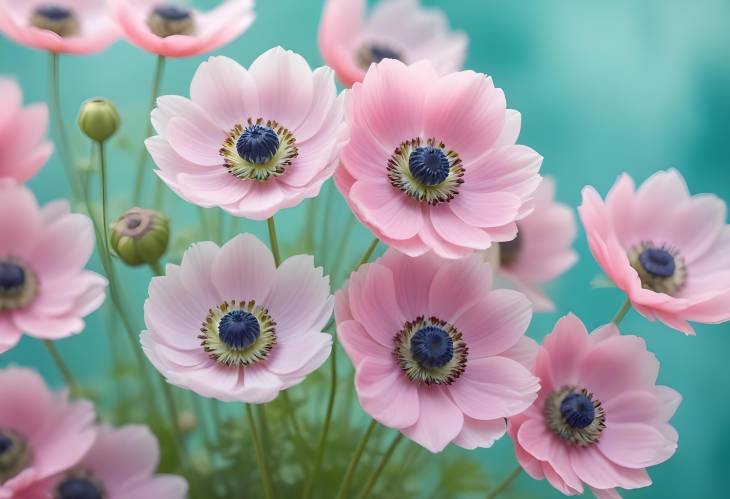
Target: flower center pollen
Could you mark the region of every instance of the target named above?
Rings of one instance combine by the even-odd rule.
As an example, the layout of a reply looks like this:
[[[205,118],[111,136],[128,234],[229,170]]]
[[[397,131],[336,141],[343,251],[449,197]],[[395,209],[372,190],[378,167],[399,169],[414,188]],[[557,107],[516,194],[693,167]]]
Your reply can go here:
[[[103,499],[104,495],[102,491],[93,481],[83,478],[72,477],[64,480],[58,485],[56,497],[59,499]]]
[[[220,321],[218,327],[221,341],[231,348],[240,349],[244,349],[252,345],[260,335],[260,326],[255,316],[248,312],[241,310],[235,310],[226,314]]]
[[[636,270],[644,288],[670,295],[676,295],[687,282],[687,269],[683,259],[677,250],[667,246],[657,246],[650,242],[643,242],[629,249],[628,255],[631,266]]]
[[[594,444],[598,441],[605,427],[606,418],[605,411],[600,402],[587,390],[569,386],[565,386],[553,392],[545,402],[545,410],[546,424],[556,435],[569,444],[582,447]]]
[[[245,129],[242,135],[237,139],[236,146],[237,151],[240,157],[253,164],[260,165],[270,161],[278,151],[280,143],[279,138],[275,131],[270,127],[259,124],[253,124]]]
[[[13,260],[0,260],[0,312],[7,310],[18,309],[22,308],[31,302],[35,296],[37,291],[37,282],[34,274],[25,267]]]
[[[195,30],[195,25],[192,13],[190,10],[174,5],[162,4],[153,8],[148,17],[147,22],[148,26],[153,33],[161,37],[166,37],[176,35],[192,35]]]
[[[412,151],[409,158],[409,168],[411,173],[416,180],[425,185],[432,187],[440,184],[446,180],[449,174],[450,167],[450,163],[443,150],[430,146],[419,147]]]
[[[428,369],[441,368],[450,362],[454,354],[453,341],[446,331],[434,326],[428,326],[417,331],[411,339],[411,349],[414,359],[423,367]]]
[[[364,69],[368,69],[372,63],[378,64],[385,59],[403,60],[402,54],[388,46],[380,43],[364,44],[357,53],[357,58],[359,65]]]
[[[0,429],[0,485],[19,474],[24,469],[29,466],[32,460],[30,450],[21,436],[14,431]]]
[[[67,37],[78,33],[79,29],[79,24],[72,10],[63,5],[47,4],[42,4],[34,9],[31,15],[30,24],[34,27],[51,31],[62,37]]]

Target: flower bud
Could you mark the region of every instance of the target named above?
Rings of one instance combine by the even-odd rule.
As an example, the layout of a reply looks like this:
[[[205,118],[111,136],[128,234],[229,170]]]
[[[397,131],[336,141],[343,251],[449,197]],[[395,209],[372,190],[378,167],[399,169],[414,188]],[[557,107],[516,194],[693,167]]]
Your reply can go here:
[[[118,129],[120,125],[120,117],[116,108],[110,100],[101,98],[94,98],[86,101],[81,107],[78,118],[78,124],[83,133],[93,140],[99,142],[103,142],[110,138]]]
[[[131,266],[152,265],[157,263],[167,250],[169,239],[169,223],[167,218],[159,212],[135,207],[129,210],[119,217],[112,227],[110,238],[111,247],[123,262]]]

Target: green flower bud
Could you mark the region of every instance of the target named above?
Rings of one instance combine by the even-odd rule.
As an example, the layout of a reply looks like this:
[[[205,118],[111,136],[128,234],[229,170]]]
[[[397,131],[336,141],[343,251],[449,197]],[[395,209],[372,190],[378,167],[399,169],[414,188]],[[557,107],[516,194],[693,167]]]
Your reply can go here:
[[[110,238],[111,247],[123,262],[131,266],[148,265],[156,264],[167,250],[169,239],[169,220],[159,212],[135,207],[129,210],[119,217],[112,227]]]
[[[101,98],[94,98],[86,101],[81,107],[78,118],[78,124],[83,133],[93,140],[99,142],[103,142],[110,138],[118,129],[120,125],[120,116],[115,106],[110,100]]]

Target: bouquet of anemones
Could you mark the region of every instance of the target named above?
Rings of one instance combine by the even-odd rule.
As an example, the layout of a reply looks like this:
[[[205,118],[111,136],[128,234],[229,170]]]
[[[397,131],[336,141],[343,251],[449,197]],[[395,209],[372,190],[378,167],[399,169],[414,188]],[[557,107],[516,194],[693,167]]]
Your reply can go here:
[[[659,363],[641,337],[621,333],[619,324],[630,310],[690,335],[693,323],[719,323],[730,320],[730,235],[724,201],[713,195],[691,195],[678,170],[658,171],[637,188],[629,174],[622,175],[604,199],[593,187],[585,187],[579,213],[592,253],[612,285],[627,296],[620,310],[592,332],[572,313],[563,316],[540,344],[525,335],[534,312],[557,309],[544,288],[576,263],[574,211],[555,199],[556,180],[541,176],[541,155],[518,143],[522,118],[487,74],[460,70],[466,57],[467,36],[451,30],[443,14],[411,0],[381,0],[368,13],[366,0],[326,0],[318,35],[325,66],[314,70],[301,54],[278,47],[263,52],[247,68],[229,57],[213,56],[197,66],[186,95],[160,95],[166,61],[213,52],[245,32],[254,20],[254,0],[229,0],[208,11],[152,0],[0,0],[0,32],[11,41],[49,53],[49,104],[23,105],[21,88],[10,78],[0,78],[0,355],[12,350],[25,334],[43,343],[67,387],[53,391],[29,365],[0,368],[0,499],[113,499],[498,497],[522,471],[570,496],[589,490],[599,498],[619,498],[617,490],[650,486],[647,469],[670,458],[677,449],[678,431],[669,423],[682,398],[674,389],[657,384]],[[76,129],[62,115],[60,73],[66,54],[85,55],[103,50],[120,37],[156,56],[151,102],[138,131],[145,138],[129,145],[137,159],[119,199],[111,199],[110,155],[126,153],[110,144],[128,114],[106,98],[92,97],[80,107]],[[104,305],[110,369],[81,384],[55,341],[86,331],[86,318]],[[505,435],[512,440],[518,466],[501,481],[486,480],[472,453],[441,454],[450,444],[469,450],[490,447]],[[40,205],[26,183],[56,150],[65,169],[71,198]],[[277,232],[276,216],[304,204],[296,233]],[[372,233],[372,243],[353,250],[349,241],[358,222]],[[140,280],[130,278],[132,266],[143,269],[147,299],[141,307],[132,298]],[[338,192],[351,210],[340,225],[332,221]],[[185,228],[178,213],[193,205],[199,222]],[[55,143],[45,140],[50,114],[54,123]],[[98,273],[85,269],[95,254]],[[78,154],[80,134],[88,157]]]

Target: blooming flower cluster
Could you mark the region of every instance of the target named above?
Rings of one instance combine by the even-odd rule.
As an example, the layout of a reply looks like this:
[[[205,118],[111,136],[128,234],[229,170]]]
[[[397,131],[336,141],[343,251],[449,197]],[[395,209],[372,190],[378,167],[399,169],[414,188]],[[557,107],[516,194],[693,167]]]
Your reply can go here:
[[[247,68],[227,57],[214,56],[199,65],[190,83],[189,97],[156,94],[149,121],[155,134],[144,141],[135,196],[140,193],[147,151],[163,184],[184,200],[201,208],[201,228],[210,240],[193,240],[178,260],[168,249],[176,220],[135,200],[110,224],[105,144],[118,130],[121,115],[110,101],[94,98],[83,105],[77,122],[98,153],[99,207],[91,195],[91,172],[74,197],[88,214],[72,213],[69,201],[54,201],[42,207],[24,184],[47,162],[54,148],[45,138],[49,112],[43,103],[22,107],[22,90],[10,79],[0,78],[0,355],[14,348],[24,334],[43,341],[75,396],[80,388],[52,341],[84,331],[86,317],[101,306],[109,287],[111,317],[118,318],[132,341],[146,414],[176,445],[173,465],[191,481],[219,472],[209,494],[237,497],[244,481],[224,468],[235,451],[236,422],[214,421],[215,438],[203,436],[203,465],[190,466],[184,421],[177,410],[181,389],[211,400],[215,420],[221,402],[246,404],[249,446],[255,451],[259,482],[267,499],[275,494],[267,447],[271,441],[264,404],[282,403],[294,446],[306,450],[304,499],[313,496],[335,413],[338,343],[350,361],[357,400],[372,420],[344,473],[337,497],[347,497],[376,424],[395,429],[396,436],[358,497],[368,497],[403,436],[435,454],[452,444],[467,449],[486,448],[507,433],[521,468],[569,496],[589,489],[599,498],[619,498],[617,490],[650,486],[647,469],[672,457],[678,446],[678,433],[670,423],[682,396],[657,382],[659,363],[640,337],[620,333],[619,324],[629,309],[685,333],[694,333],[690,322],[715,324],[730,320],[730,236],[725,202],[713,195],[692,195],[678,170],[658,172],[639,187],[624,173],[603,200],[594,187],[585,187],[579,213],[593,257],[628,301],[613,321],[590,333],[574,314],[564,315],[540,344],[526,335],[535,311],[556,310],[546,287],[576,264],[574,211],[556,199],[556,179],[541,177],[542,155],[518,142],[523,119],[488,75],[461,68],[466,54],[466,35],[451,30],[442,12],[421,7],[417,0],[382,0],[366,16],[366,0],[327,0],[318,38],[326,66],[313,70],[303,56],[277,46],[263,53]],[[186,478],[155,474],[161,457],[157,439],[146,426],[96,424],[92,404],[50,391],[37,373],[23,367],[0,369],[0,499],[173,499],[187,496]],[[103,50],[120,36],[159,57],[158,79],[164,58],[200,55],[223,46],[244,32],[254,20],[253,0],[229,0],[207,12],[154,0],[0,0],[0,31],[13,41],[51,53],[52,79],[57,85],[58,53],[85,54]],[[274,216],[309,199],[313,221],[318,196],[330,178],[358,221],[376,238],[338,290],[337,269],[319,254],[282,257]],[[316,450],[302,433],[296,410],[320,394],[306,384],[307,400],[295,405],[286,393],[330,360],[331,386]],[[142,315],[128,308],[121,264],[153,271]],[[271,247],[231,223],[231,237],[224,235],[225,220],[236,217],[266,222]],[[86,269],[96,242],[104,277]],[[170,421],[158,415],[157,393],[162,392]],[[72,187],[81,184],[75,164],[66,165]],[[389,248],[370,263],[378,244]],[[148,361],[162,377],[149,379]],[[338,94],[335,76],[349,88]],[[61,132],[60,149],[72,156]],[[143,315],[144,331],[134,324]]]

